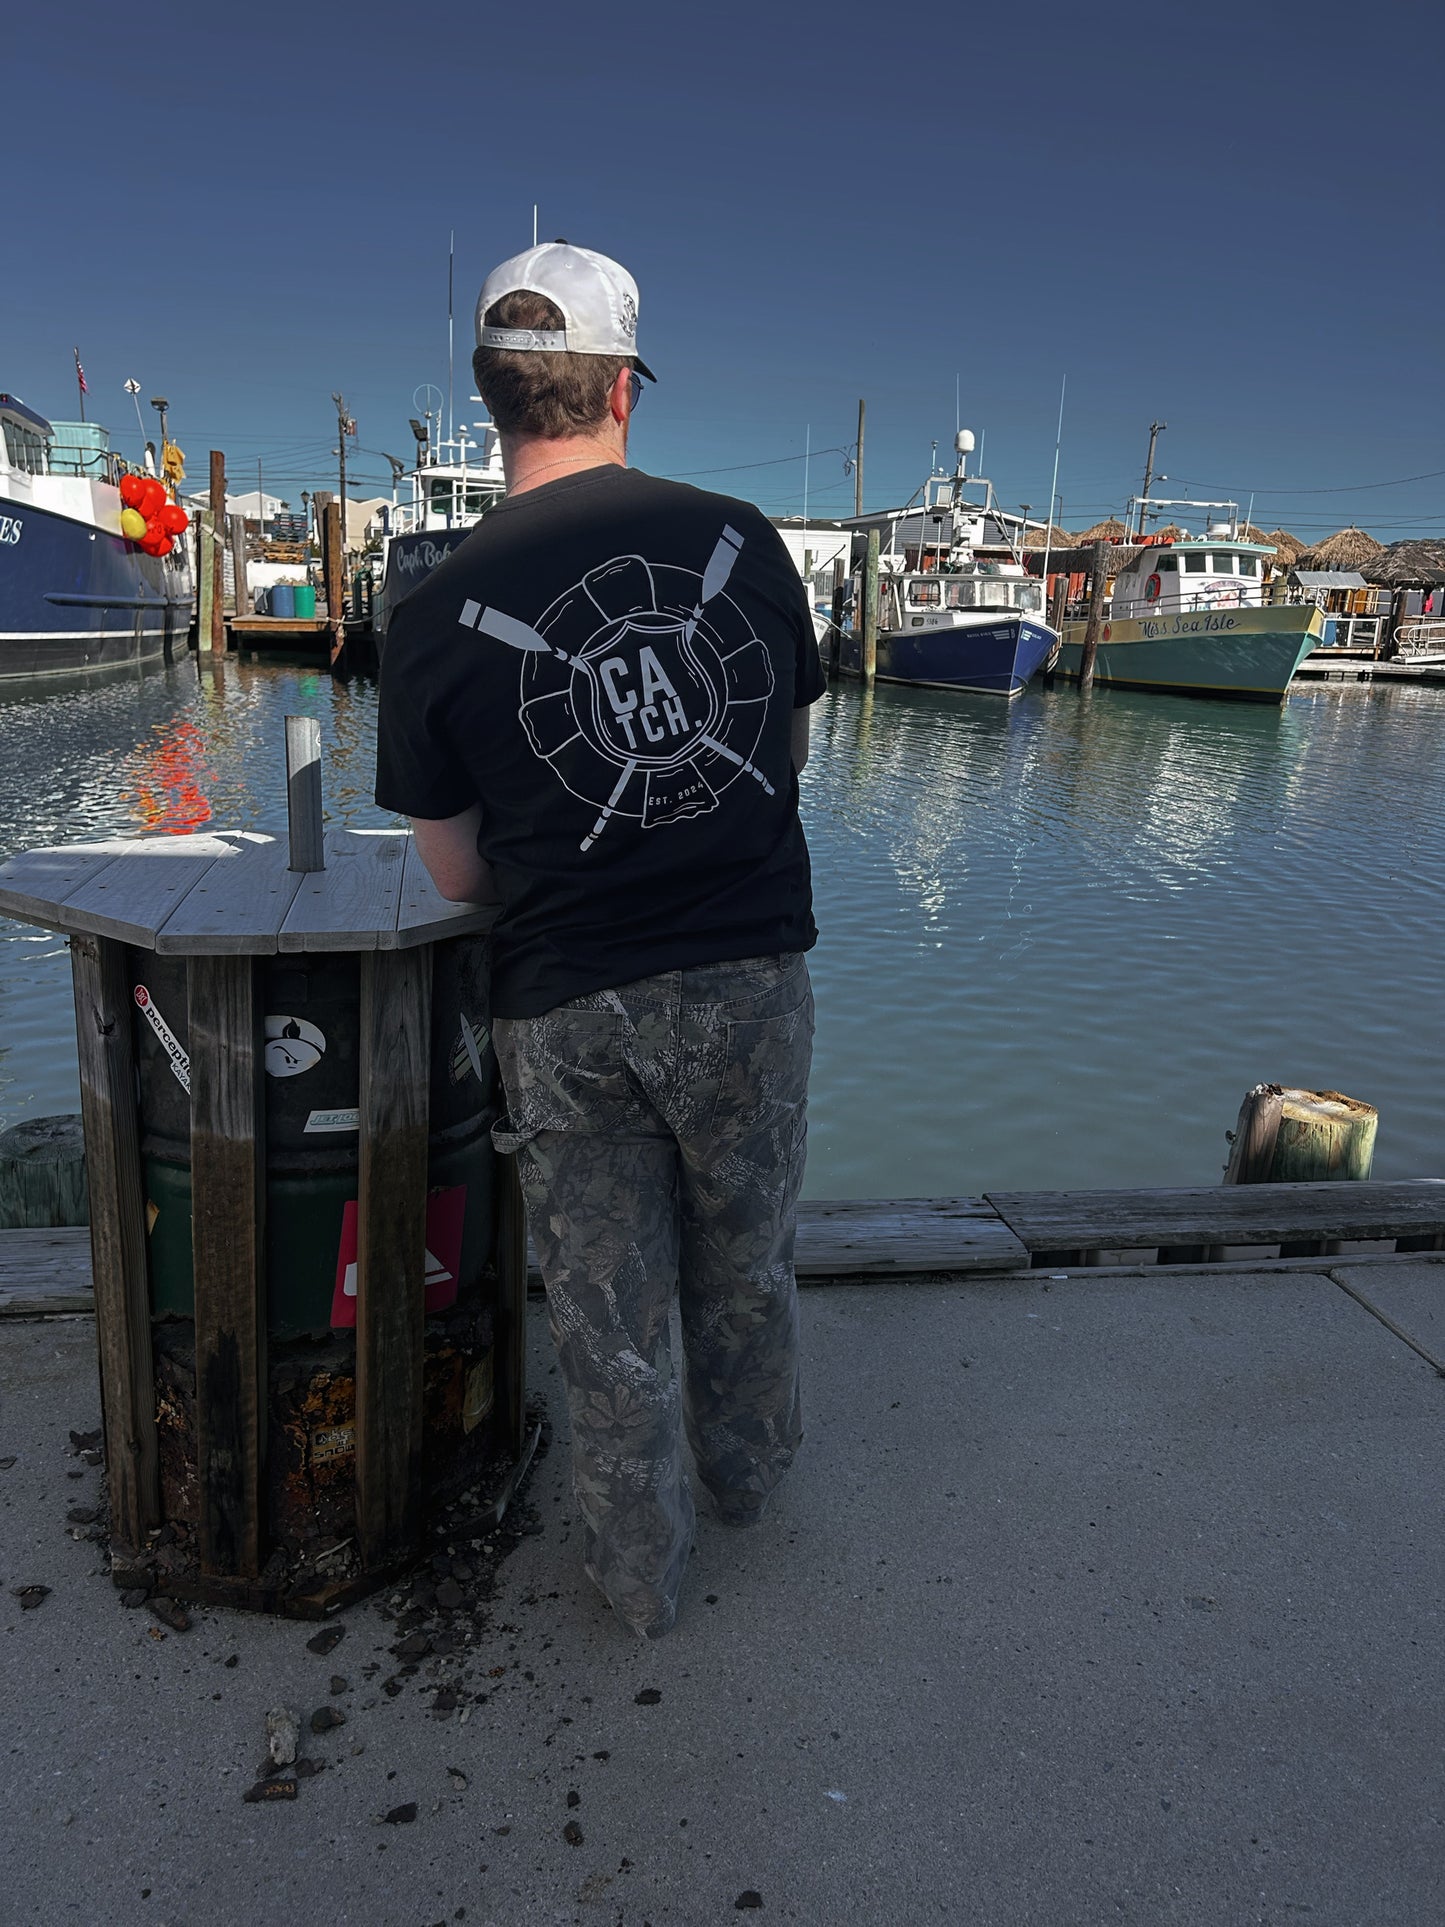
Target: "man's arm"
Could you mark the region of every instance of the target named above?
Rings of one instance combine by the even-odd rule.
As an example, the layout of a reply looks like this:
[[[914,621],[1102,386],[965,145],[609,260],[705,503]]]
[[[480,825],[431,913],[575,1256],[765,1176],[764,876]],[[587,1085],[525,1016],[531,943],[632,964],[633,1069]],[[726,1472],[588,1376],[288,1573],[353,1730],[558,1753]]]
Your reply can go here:
[[[410,818],[418,852],[440,894],[451,901],[467,903],[493,903],[500,900],[491,866],[478,853],[477,838],[481,822],[481,805],[474,806],[448,819]]]
[[[810,736],[810,707],[795,708],[792,714],[791,739],[791,755],[795,770],[800,773],[808,761]]]

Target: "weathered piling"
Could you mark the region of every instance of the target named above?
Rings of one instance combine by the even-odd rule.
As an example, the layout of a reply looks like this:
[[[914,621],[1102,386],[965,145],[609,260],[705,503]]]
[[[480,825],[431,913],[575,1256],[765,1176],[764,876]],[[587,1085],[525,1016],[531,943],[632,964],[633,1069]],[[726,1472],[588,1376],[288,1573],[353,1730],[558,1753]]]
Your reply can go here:
[[[223,652],[225,647],[224,596],[224,559],[226,482],[224,453],[212,449],[209,460],[209,497],[211,530],[214,538],[209,545],[207,564],[211,579],[210,624],[208,638],[203,645],[215,652]]]
[[[1091,688],[1095,670],[1095,664],[1102,623],[1106,582],[1107,548],[1103,542],[1096,542],[1093,546],[1087,619],[1081,654],[1079,678],[1081,688]]]
[[[285,733],[290,871],[313,872],[324,869],[323,810],[321,780],[320,723],[314,717],[286,716]]]
[[[879,589],[879,531],[872,528],[868,534],[862,589],[860,678],[865,686],[872,686],[876,677]]]
[[[833,567],[831,602],[831,624],[829,636],[829,660],[827,665],[830,675],[836,675],[839,667],[841,630],[847,571],[841,554],[835,561]]]
[[[243,516],[231,515],[228,519],[234,583],[233,606],[234,614],[239,617],[251,612],[247,583],[245,520]]]

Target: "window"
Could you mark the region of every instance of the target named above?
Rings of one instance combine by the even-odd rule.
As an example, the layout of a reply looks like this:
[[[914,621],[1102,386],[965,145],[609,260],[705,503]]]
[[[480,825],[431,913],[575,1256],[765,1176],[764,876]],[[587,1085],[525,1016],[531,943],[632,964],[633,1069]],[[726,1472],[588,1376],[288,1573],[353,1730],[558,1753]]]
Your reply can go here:
[[[40,435],[26,425],[7,417],[2,421],[7,456],[12,467],[17,470],[34,474],[45,473],[45,443]]]
[[[980,584],[982,608],[1006,609],[1010,606],[1009,585],[1006,581],[996,580],[985,580]]]
[[[1160,557],[1156,564],[1156,573],[1178,573],[1178,557],[1171,554]]]
[[[1014,585],[1014,606],[1024,611],[1036,612],[1042,610],[1042,585],[1030,582],[1019,582]]]
[[[915,580],[910,583],[908,592],[911,605],[915,607],[927,608],[941,606],[941,583],[937,580]]]
[[[1186,573],[1205,573],[1207,557],[1202,553],[1196,552],[1189,552],[1184,555],[1184,567]]]
[[[1220,575],[1234,574],[1234,556],[1229,551],[1213,555],[1213,573]]]
[[[1236,559],[1238,573],[1242,576],[1255,577],[1258,573],[1258,558],[1251,555],[1239,555]]]
[[[976,595],[974,582],[970,580],[958,580],[947,583],[946,600],[949,608],[971,608],[975,606]]]

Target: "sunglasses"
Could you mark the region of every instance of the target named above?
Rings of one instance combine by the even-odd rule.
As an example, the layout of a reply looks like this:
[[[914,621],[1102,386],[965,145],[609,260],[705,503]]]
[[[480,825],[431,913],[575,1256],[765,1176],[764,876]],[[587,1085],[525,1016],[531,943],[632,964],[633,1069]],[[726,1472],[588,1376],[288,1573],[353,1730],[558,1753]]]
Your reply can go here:
[[[636,409],[643,392],[643,381],[639,374],[634,370],[629,372],[629,412]]]

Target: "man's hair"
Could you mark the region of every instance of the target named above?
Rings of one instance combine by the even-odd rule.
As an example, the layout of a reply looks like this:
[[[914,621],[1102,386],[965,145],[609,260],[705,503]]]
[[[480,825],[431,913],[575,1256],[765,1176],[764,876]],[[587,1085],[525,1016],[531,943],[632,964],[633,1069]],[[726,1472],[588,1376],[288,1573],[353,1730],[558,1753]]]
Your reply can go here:
[[[479,345],[473,356],[473,368],[478,390],[497,428],[504,434],[559,439],[581,435],[599,426],[608,414],[608,396],[620,370],[632,366],[630,358],[595,354],[501,349]],[[564,329],[566,319],[554,303],[540,294],[520,289],[504,296],[485,311],[486,325],[543,331]]]

